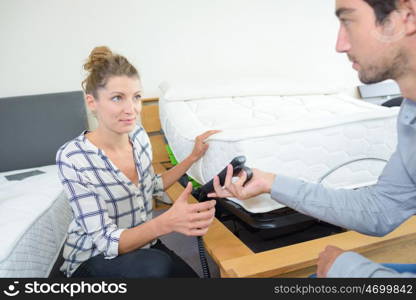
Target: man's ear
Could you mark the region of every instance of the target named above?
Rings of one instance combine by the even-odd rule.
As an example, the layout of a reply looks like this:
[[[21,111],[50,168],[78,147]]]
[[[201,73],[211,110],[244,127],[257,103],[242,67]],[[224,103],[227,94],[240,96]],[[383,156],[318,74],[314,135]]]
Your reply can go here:
[[[85,97],[85,101],[87,108],[92,112],[90,113],[95,114],[96,110],[96,100],[92,94],[86,94]]]
[[[405,26],[405,30],[407,35],[411,35],[416,34],[416,0],[399,0],[398,3],[398,8]]]

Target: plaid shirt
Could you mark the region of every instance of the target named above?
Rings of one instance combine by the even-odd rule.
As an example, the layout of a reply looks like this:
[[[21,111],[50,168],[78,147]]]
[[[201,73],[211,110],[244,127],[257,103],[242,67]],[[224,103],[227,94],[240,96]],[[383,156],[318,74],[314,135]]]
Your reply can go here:
[[[139,177],[138,187],[134,184],[112,163],[102,150],[93,145],[85,136],[86,132],[62,146],[57,153],[56,159],[59,176],[71,206],[74,216],[68,230],[68,236],[63,251],[64,262],[61,269],[69,278],[80,264],[92,257],[102,253],[109,259],[117,257],[120,234],[125,229],[137,226],[152,218],[152,200],[154,196],[159,197],[163,196],[163,183],[160,175],[155,175],[152,166],[152,155],[151,146],[147,135],[142,127],[136,127],[129,135],[133,148],[134,158]]]

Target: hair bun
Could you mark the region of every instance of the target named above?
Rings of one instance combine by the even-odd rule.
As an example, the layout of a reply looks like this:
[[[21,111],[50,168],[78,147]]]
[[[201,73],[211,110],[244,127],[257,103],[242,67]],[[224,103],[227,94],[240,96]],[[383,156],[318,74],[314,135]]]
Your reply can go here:
[[[137,70],[125,57],[113,52],[106,46],[101,46],[93,48],[87,60],[83,66],[84,70],[86,70],[88,74],[81,84],[83,89],[86,94],[93,94],[96,98],[98,88],[105,87],[109,78],[116,76],[123,76],[140,78]]]
[[[87,61],[83,66],[86,71],[90,72],[97,66],[101,65],[107,61],[113,54],[111,50],[106,46],[98,46],[93,49],[90,54]]]

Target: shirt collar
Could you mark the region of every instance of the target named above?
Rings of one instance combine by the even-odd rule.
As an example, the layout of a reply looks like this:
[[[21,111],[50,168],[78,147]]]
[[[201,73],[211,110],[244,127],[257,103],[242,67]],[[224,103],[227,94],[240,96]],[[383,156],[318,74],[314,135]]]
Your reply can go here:
[[[416,101],[408,99],[404,99],[402,109],[402,119],[405,124],[412,125],[416,124]]]
[[[84,144],[88,149],[93,151],[99,154],[103,152],[103,150],[102,150],[89,141],[86,137],[86,134],[90,132],[89,130],[86,130],[81,133],[81,135],[77,138],[84,143]],[[133,131],[128,134],[129,140],[134,147],[134,139],[133,141],[134,134],[137,129],[136,127]]]

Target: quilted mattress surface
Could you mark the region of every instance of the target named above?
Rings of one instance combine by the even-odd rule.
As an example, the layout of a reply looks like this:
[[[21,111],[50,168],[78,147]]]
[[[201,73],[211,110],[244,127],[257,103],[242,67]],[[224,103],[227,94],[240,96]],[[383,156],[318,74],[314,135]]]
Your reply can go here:
[[[52,165],[26,170],[20,170],[0,173],[0,227],[2,231],[0,238],[0,277],[47,277],[51,270],[66,236],[67,229],[72,216],[68,201],[63,194],[63,190],[58,178],[56,166]],[[8,180],[6,176],[27,172],[28,171],[37,170],[44,173],[19,180]]]
[[[312,182],[320,182],[333,188],[357,188],[374,184],[397,145],[396,120],[399,109],[373,105],[335,91],[313,88],[300,90],[295,88],[262,86],[249,89],[227,85],[216,89],[215,87],[200,89],[193,87],[189,91],[184,87],[177,89],[173,86],[163,86],[160,101],[160,116],[162,128],[175,156],[180,161],[191,153],[196,136],[209,129],[219,129],[221,132],[208,138],[209,148],[205,156],[192,166],[187,173],[201,184],[208,181],[221,170],[237,155],[246,155],[248,166],[276,173],[299,178]],[[266,212],[283,207],[279,203],[271,199],[269,195],[263,195],[244,201],[233,199],[249,212],[256,213]]]

